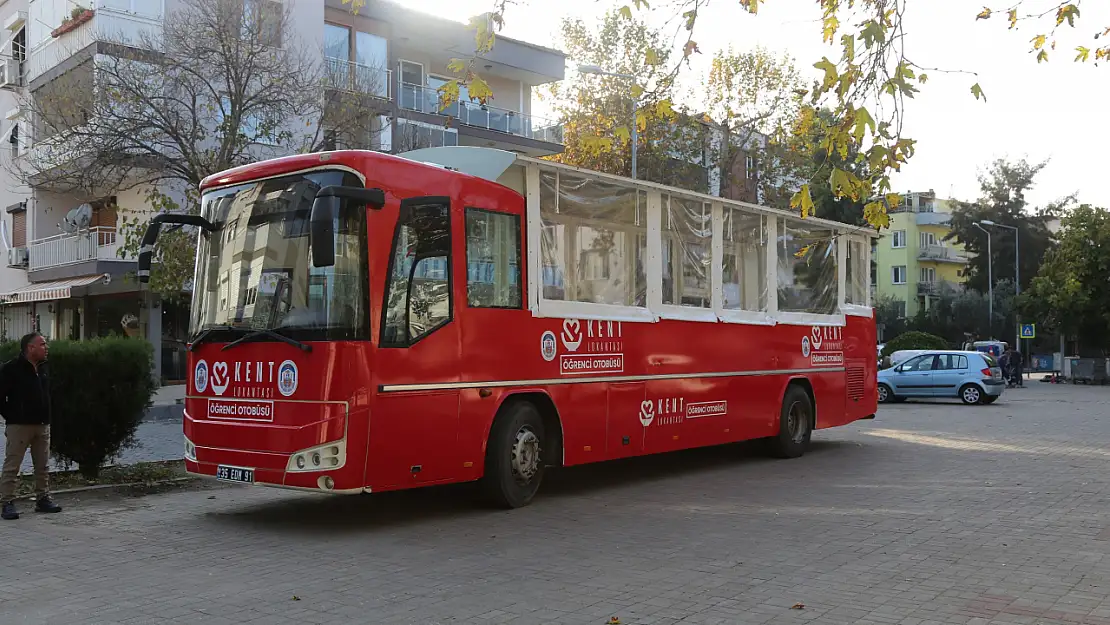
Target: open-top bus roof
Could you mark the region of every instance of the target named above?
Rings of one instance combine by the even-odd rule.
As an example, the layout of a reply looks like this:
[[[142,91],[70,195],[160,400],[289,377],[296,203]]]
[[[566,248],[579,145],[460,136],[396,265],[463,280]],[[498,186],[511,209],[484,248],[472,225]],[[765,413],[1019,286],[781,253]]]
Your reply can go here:
[[[396,156],[414,161],[443,167],[494,182],[501,182],[501,176],[515,164],[534,163],[545,169],[566,171],[615,183],[625,187],[659,191],[672,195],[684,196],[706,202],[719,202],[725,206],[741,207],[751,211],[797,219],[801,218],[797,213],[687,190],[651,182],[589,170],[552,161],[534,158],[499,149],[469,146],[446,146],[420,149],[401,153]],[[841,231],[876,238],[880,235],[873,229],[809,216],[805,221]]]

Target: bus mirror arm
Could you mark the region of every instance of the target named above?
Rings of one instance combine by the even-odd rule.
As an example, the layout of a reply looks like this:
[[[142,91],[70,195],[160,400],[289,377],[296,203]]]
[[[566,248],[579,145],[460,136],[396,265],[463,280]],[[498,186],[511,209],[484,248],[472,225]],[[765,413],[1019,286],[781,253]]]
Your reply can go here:
[[[153,256],[154,248],[161,231],[161,227],[163,223],[195,226],[203,229],[208,232],[214,231],[216,227],[204,217],[199,215],[177,214],[164,213],[154,216],[148,225],[140,244],[137,275],[140,283],[148,283]]]
[[[321,188],[314,197],[318,200],[322,198],[331,197],[350,200],[359,205],[365,205],[376,210],[383,208],[385,203],[385,195],[383,190],[379,188],[367,188],[336,185],[332,185]]]

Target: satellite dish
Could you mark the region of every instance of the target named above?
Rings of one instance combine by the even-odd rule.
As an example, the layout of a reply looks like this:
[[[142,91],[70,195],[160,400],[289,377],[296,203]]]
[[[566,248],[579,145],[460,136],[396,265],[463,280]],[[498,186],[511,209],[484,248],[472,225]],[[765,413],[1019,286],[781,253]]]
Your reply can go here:
[[[86,203],[79,206],[69,211],[60,225],[64,231],[70,233],[80,229],[87,228],[91,222],[92,214],[92,209],[90,205]]]

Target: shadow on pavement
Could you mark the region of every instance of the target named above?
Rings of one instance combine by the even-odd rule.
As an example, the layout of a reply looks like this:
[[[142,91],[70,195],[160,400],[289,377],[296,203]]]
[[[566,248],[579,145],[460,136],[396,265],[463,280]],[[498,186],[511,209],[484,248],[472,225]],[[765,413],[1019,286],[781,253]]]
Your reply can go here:
[[[354,496],[319,495],[294,493],[280,500],[207,513],[207,519],[226,525],[248,525],[253,528],[317,533],[321,530],[343,532],[387,529],[396,525],[408,525],[450,518],[467,518],[501,514],[506,512],[483,503],[477,483],[469,483]],[[562,498],[588,498],[602,495],[609,490],[631,488],[659,481],[688,479],[699,474],[786,461],[767,458],[758,442],[750,442],[688,450],[548,471],[540,491],[531,507],[535,509],[557,504]],[[852,453],[866,453],[857,442],[814,440],[806,456],[824,457]],[[234,489],[223,490],[219,498],[234,498]]]

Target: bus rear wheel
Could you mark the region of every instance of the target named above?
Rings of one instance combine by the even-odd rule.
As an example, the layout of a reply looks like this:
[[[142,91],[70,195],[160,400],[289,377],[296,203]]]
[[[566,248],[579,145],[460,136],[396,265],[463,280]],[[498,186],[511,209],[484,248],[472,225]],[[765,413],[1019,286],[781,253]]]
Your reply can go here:
[[[770,440],[772,454],[780,458],[796,458],[803,455],[810,442],[814,420],[814,407],[809,395],[800,385],[793,384],[788,387],[784,397],[780,415],[780,426],[778,435]]]
[[[517,401],[505,407],[495,420],[487,446],[484,475],[481,486],[486,498],[495,505],[506,508],[518,508],[529,504],[538,490],[544,474],[543,449],[546,441],[542,418],[535,406],[531,402]]]

